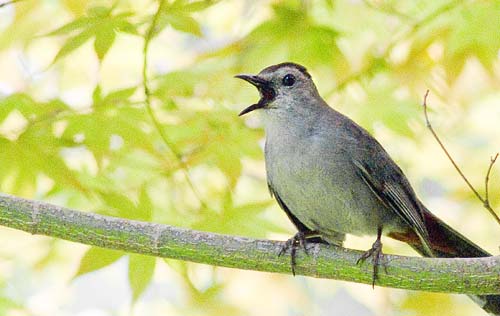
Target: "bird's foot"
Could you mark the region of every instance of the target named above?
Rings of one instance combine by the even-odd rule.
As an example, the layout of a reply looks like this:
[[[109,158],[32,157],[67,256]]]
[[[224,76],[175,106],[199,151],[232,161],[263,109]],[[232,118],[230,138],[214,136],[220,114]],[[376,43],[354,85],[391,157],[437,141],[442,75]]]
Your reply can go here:
[[[314,240],[318,239],[319,235],[316,231],[310,231],[302,232],[298,231],[292,238],[288,239],[285,243],[281,248],[277,256],[280,256],[287,252],[290,248],[291,262],[291,267],[292,273],[295,277],[296,255],[297,249],[300,247],[304,249],[304,252],[308,255],[308,251],[307,246],[308,240],[314,239]]]
[[[357,261],[356,264],[363,263],[367,259],[371,257],[373,266],[372,283],[372,288],[374,288],[375,283],[378,278],[379,265],[381,264],[384,269],[387,275],[387,263],[385,259],[384,255],[382,251],[382,244],[379,237],[373,244],[371,248],[364,253]]]

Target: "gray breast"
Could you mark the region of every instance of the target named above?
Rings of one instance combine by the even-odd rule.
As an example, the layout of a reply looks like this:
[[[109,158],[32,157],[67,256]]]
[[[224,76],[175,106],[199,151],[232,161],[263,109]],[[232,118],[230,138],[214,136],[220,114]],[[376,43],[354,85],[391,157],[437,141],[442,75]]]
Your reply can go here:
[[[277,137],[272,134],[268,134],[265,153],[268,181],[294,215],[309,228],[330,235],[336,232],[360,235],[369,234],[375,234],[378,226],[384,224],[383,214],[387,211],[380,203],[362,180],[356,173],[354,167],[347,154],[339,147],[330,147],[336,142],[322,143],[322,140],[329,139],[323,135],[317,135],[311,134],[311,137],[298,136],[291,133],[283,133]]]

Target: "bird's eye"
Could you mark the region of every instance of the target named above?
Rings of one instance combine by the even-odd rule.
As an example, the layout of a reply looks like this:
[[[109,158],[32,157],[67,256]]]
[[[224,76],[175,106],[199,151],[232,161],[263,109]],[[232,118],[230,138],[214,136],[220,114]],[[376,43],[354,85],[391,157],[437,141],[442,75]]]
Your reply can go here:
[[[288,74],[283,77],[282,82],[284,86],[292,86],[295,82],[296,81],[295,77],[291,74]]]

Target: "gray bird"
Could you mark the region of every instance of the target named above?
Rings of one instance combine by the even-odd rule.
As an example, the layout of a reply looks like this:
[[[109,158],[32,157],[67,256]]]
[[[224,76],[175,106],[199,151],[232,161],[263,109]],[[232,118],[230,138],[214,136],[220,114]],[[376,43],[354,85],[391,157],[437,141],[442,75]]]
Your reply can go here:
[[[296,227],[299,232],[285,244],[283,251],[291,247],[292,272],[294,272],[296,248],[306,242],[325,242],[329,244],[342,245],[346,234],[378,236],[372,246],[358,261],[373,257],[373,285],[376,278],[380,260],[383,255],[381,239],[382,234],[407,243],[425,257],[483,257],[491,255],[437,218],[420,202],[405,175],[375,138],[352,120],[333,109],[323,100],[306,68],[297,64],[288,62],[267,67],[257,75],[237,75],[236,77],[247,81],[258,88],[261,100],[241,111],[240,116],[258,109],[261,113],[266,136],[265,157],[268,186],[271,193]],[[487,311],[500,315],[500,295],[483,295],[472,297]]]

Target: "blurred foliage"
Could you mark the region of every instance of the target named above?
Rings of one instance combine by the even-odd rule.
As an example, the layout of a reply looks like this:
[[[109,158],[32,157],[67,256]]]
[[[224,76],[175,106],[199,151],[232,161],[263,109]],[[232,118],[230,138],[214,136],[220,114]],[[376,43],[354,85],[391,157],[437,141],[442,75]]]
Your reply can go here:
[[[66,35],[73,33],[79,33],[67,39],[55,57],[54,62],[62,58],[81,46],[90,39],[94,37],[94,49],[99,59],[102,60],[115,41],[117,31],[130,33],[136,35],[137,33],[136,26],[128,21],[128,18],[133,15],[133,12],[124,12],[117,14],[113,14],[113,7],[109,8],[103,7],[90,7],[86,15],[68,23],[49,33],[47,36]]]
[[[469,1],[374,1],[248,1],[166,0],[152,34],[148,68],[152,113],[146,110],[142,70],[142,45],[158,8],[158,1],[25,1],[0,9],[0,54],[19,54],[20,66],[0,62],[4,75],[0,75],[0,190],[11,194],[46,200],[103,214],[137,220],[152,221],[216,232],[265,238],[270,233],[288,233],[290,227],[274,217],[277,212],[275,204],[262,193],[265,186],[260,142],[264,135],[253,120],[237,118],[238,111],[258,97],[254,90],[231,78],[241,72],[253,73],[273,63],[292,61],[306,65],[312,72],[320,90],[327,99],[377,135],[419,146],[426,142],[418,105],[427,87],[437,97],[437,112],[449,120],[441,126],[455,133],[458,144],[481,152],[466,164],[476,170],[487,168],[487,157],[480,155],[500,145],[493,134],[469,127],[452,130],[472,113],[474,100],[488,113],[492,102],[498,104],[500,80],[500,2],[495,0]],[[167,264],[178,274],[188,299],[174,307],[182,315],[243,315],[251,312],[224,299],[226,282],[215,277],[215,268],[205,286],[197,286],[190,272],[196,265],[166,260]],[[75,277],[109,266],[128,256],[128,277],[133,302],[137,302],[152,281],[158,261],[153,258],[110,251],[92,247],[82,256]],[[421,305],[416,295],[409,295],[397,308],[429,315],[436,313],[441,303]],[[472,196],[450,171],[450,194],[470,207]],[[25,309],[22,303],[4,293],[7,278],[0,283],[0,312]],[[45,267],[59,260],[56,242],[49,245],[39,261]],[[390,147],[403,165],[417,164],[419,159],[412,153],[404,159],[405,147],[396,144]],[[484,174],[476,171],[472,181],[481,188]],[[420,173],[419,182],[433,175],[433,167]],[[491,194],[492,206],[499,206],[500,194]],[[75,95],[70,94],[82,81],[85,88]]]

